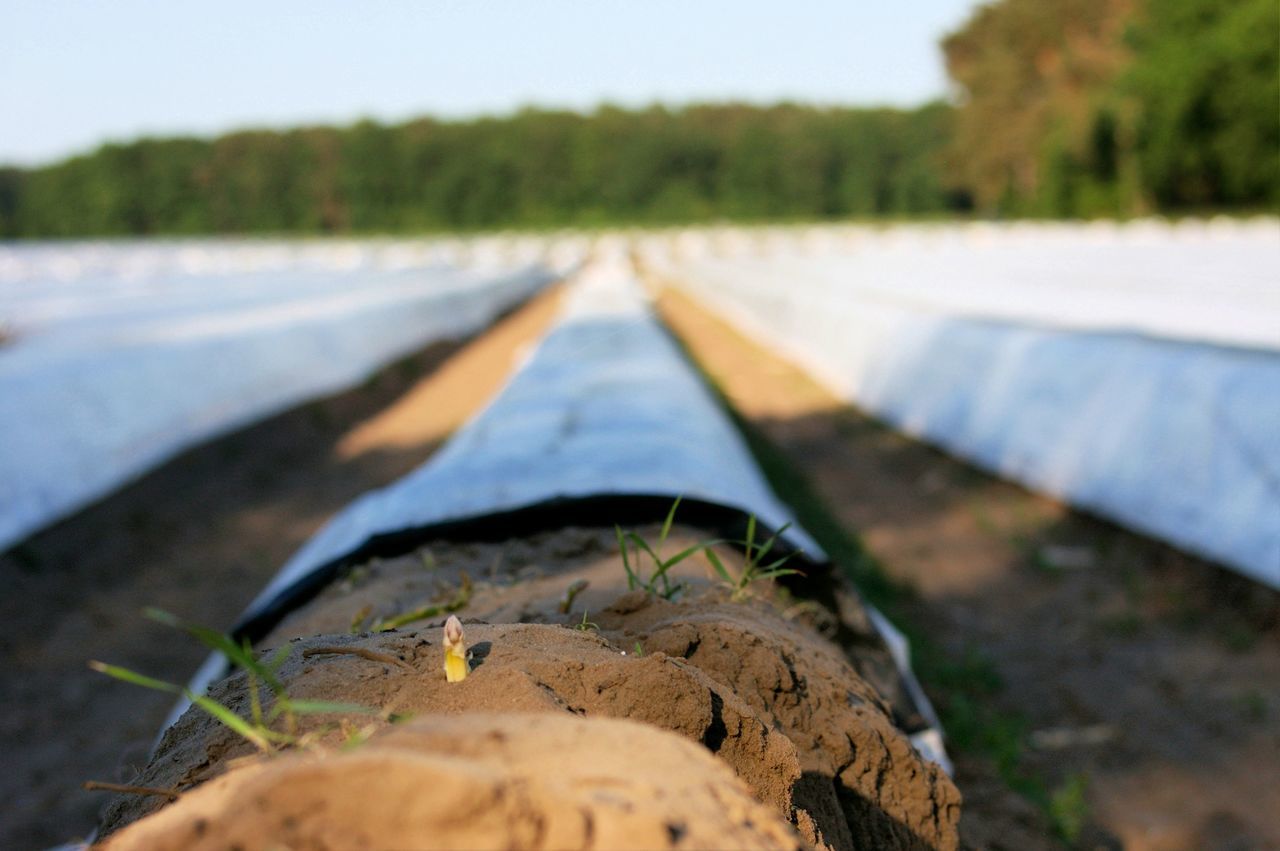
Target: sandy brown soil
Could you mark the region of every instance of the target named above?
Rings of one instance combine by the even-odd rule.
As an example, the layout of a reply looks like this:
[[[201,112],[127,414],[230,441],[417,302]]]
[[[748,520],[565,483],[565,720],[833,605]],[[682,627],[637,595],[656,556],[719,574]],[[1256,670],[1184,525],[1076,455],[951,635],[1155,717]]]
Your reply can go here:
[[[642,849],[693,848],[800,849],[798,837],[776,813],[754,799],[732,772],[699,745],[646,724],[547,712],[536,714],[468,714],[415,720],[381,732],[352,753],[293,754],[248,765],[199,787],[176,804],[106,842],[110,849],[197,849],[258,848],[266,837],[286,848],[505,849],[515,847]]]
[[[533,712],[645,722],[702,745],[736,775],[768,814],[735,820],[742,842],[752,847],[911,848],[956,848],[959,796],[949,779],[915,752],[879,694],[858,675],[854,661],[812,627],[833,619],[761,582],[736,601],[701,556],[686,560],[673,573],[686,587],[673,601],[628,588],[613,530],[567,529],[502,544],[441,544],[358,568],[287,620],[260,645],[292,648],[280,675],[294,697],[346,702],[414,716],[414,735],[428,758],[457,755],[446,743],[454,716]],[[251,745],[196,708],[167,733],[153,763],[133,782],[184,793],[165,819],[173,846],[203,823],[208,836],[246,836],[241,807],[226,805],[228,795],[275,824],[298,805],[271,784],[296,781],[299,769],[261,769]],[[613,848],[604,836],[622,837],[611,798],[629,788],[624,784],[600,802],[587,796],[577,803],[600,834],[579,832],[553,841],[549,828],[531,838],[519,820],[496,818],[482,842],[504,847]],[[721,806],[699,812],[691,799],[674,811],[648,805],[649,820],[677,820],[683,827],[665,839],[652,829],[626,839],[631,847],[739,847]],[[439,614],[392,631],[352,633],[376,621],[451,599],[459,602],[475,671],[460,684],[445,681]],[[655,771],[625,748],[600,753],[570,741],[551,762],[547,750],[528,746],[529,756],[545,762],[511,765],[517,777],[553,776],[575,762],[588,778],[594,761],[639,785]],[[389,848],[401,834],[386,834],[356,806],[361,797],[380,798],[385,790],[347,782],[333,792],[354,807],[336,830],[365,838],[346,847]],[[436,807],[414,811],[418,829],[461,842],[478,826]],[[114,830],[161,806],[160,797],[122,796],[107,814],[104,830]],[[247,681],[242,672],[212,687],[211,695],[247,715]],[[716,797],[722,784],[714,762],[692,761],[680,770],[687,785],[704,771]],[[523,812],[543,826],[558,823],[554,795],[543,806],[524,800]],[[521,743],[527,721],[492,716],[482,722]],[[670,554],[710,537],[693,529],[677,529],[666,545]],[[295,824],[298,844],[322,842],[329,822]],[[131,848],[157,830],[144,820],[118,840]],[[325,777],[341,773],[340,756],[329,749],[322,758]],[[211,780],[252,768],[242,781],[222,780],[216,793],[200,792]],[[736,551],[720,547],[720,558],[734,571],[742,566]],[[581,581],[589,584],[565,606],[567,588]],[[516,782],[510,777],[484,777],[485,788]],[[883,647],[856,647],[855,655],[884,655]],[[359,771],[369,756],[359,747],[352,752]],[[456,760],[458,773],[470,777],[471,760]],[[301,730],[319,730],[324,719],[308,719]],[[630,766],[610,759],[617,753],[634,755]],[[657,540],[659,529],[639,529],[646,540]],[[332,729],[322,741],[336,745],[341,733]],[[329,800],[316,780],[311,794]],[[589,740],[608,732],[584,728]]]
[[[172,702],[166,696],[116,683],[86,669],[86,659],[97,656],[173,680],[185,680],[201,661],[202,651],[140,617],[141,606],[154,604],[215,627],[227,627],[279,567],[329,516],[369,489],[392,482],[421,463],[447,435],[491,397],[555,314],[557,293],[549,291],[473,342],[440,344],[390,367],[356,390],[306,406],[188,452],[107,499],[0,555],[7,593],[0,595],[0,795],[4,799],[0,848],[38,848],[84,836],[93,826],[105,796],[78,788],[85,779],[113,781],[133,776]]]
[[[920,660],[926,685],[949,723],[965,805],[962,832],[969,843],[990,848],[1056,847],[1051,825],[1070,831],[1081,846],[1167,849],[1280,847],[1280,623],[1278,595],[1234,574],[1000,481],[888,429],[839,402],[800,371],[754,344],[682,296],[667,294],[662,306],[676,333],[741,414],[832,511],[849,536],[856,534],[889,576],[914,588],[894,608],[918,633],[929,636],[940,658]],[[1051,808],[1037,807],[1009,791],[996,768],[1000,761],[1031,798],[1053,799]]]

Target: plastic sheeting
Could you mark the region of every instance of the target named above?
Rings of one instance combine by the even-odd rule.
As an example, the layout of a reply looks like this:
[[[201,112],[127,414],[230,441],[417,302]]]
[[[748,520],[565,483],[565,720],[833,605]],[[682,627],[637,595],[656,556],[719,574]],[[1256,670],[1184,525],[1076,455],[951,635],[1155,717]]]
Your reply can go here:
[[[694,232],[641,243],[643,261],[808,369],[842,397],[915,434],[993,471],[1228,565],[1280,588],[1280,225],[1264,222],[1061,226],[992,226]]]
[[[354,551],[375,536],[515,510],[553,501],[608,496],[677,496],[735,508],[776,530],[794,519],[767,486],[742,439],[656,320],[627,263],[619,259],[600,261],[579,275],[567,295],[564,315],[498,397],[421,468],[387,488],[366,494],[328,523],[284,567],[246,612],[246,621],[307,574]],[[826,557],[806,533],[794,527],[784,536],[816,562]]]
[[[621,254],[607,252],[573,279],[562,317],[496,399],[419,469],[388,487],[365,495],[334,518],[293,557],[245,611],[236,628],[240,634],[265,618],[269,624],[331,576],[330,570],[366,550],[370,541],[389,538],[405,549],[450,524],[505,515],[495,522],[507,534],[513,513],[536,511],[539,506],[567,504],[571,515],[597,502],[616,506],[618,497],[659,498],[664,510],[675,497],[744,516],[753,515],[769,530],[784,529],[783,541],[815,565],[827,562],[826,556],[772,492],[741,437],[656,319],[628,261]],[[874,610],[873,621],[885,640],[925,727],[909,732],[918,751],[951,772],[936,716],[909,668],[906,639]],[[215,654],[198,672],[189,687],[198,694],[226,671],[226,660]],[[183,700],[169,717],[170,725],[189,705]]]
[[[303,402],[358,384],[379,367],[429,343],[472,333],[572,264],[575,246],[547,256],[544,243],[494,239],[470,242],[300,242],[217,241],[0,245],[0,327],[10,339],[0,348],[0,549],[99,497],[182,450],[215,435]]]

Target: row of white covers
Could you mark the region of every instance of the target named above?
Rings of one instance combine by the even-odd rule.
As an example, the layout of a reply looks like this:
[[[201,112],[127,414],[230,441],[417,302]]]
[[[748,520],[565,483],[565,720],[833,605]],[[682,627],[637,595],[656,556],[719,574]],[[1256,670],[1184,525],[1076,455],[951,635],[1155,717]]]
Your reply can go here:
[[[792,524],[783,537],[812,560],[824,561],[826,556],[770,490],[744,442],[652,314],[649,304],[624,257],[606,253],[572,278],[561,318],[495,399],[421,467],[386,488],[367,493],[337,515],[295,555],[250,606],[241,622],[251,619],[306,575],[351,553],[376,536],[520,510],[554,501],[615,496],[678,496],[737,509],[775,530]]]
[[[366,494],[338,514],[297,552],[244,612],[237,626],[242,628],[268,613],[285,611],[298,588],[362,550],[371,541],[407,533],[416,540],[447,524],[479,518],[486,520],[553,504],[574,504],[569,516],[577,516],[587,504],[617,497],[658,498],[662,512],[677,497],[685,498],[685,517],[692,502],[755,516],[814,564],[826,563],[826,555],[769,487],[740,434],[658,321],[617,241],[605,240],[595,260],[570,281],[561,318],[495,399],[422,466],[388,487]],[[914,732],[912,740],[927,757],[950,769],[934,713],[910,671],[904,639],[881,616],[875,622],[887,641],[916,706],[931,726]],[[225,671],[226,661],[215,655],[198,672],[190,687],[198,693]],[[186,706],[184,700],[169,718],[172,723]]]
[[[489,239],[482,242],[208,241],[0,244],[0,524],[0,550],[115,489],[188,447],[300,403],[354,386],[382,366],[432,342],[474,333],[571,265],[568,253],[547,252],[545,245]]]
[[[794,359],[844,398],[900,428],[1011,479],[1213,559],[1280,588],[1280,224],[1262,221],[1069,225],[970,225],[692,232],[642,240],[639,253],[649,267],[678,282],[763,342]]]

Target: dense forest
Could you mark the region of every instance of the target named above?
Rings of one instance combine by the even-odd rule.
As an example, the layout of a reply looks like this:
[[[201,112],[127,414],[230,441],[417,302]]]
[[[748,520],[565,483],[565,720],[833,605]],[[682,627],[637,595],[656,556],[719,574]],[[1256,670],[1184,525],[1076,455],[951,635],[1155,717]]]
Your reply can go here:
[[[0,236],[54,236],[139,234],[396,232],[579,225],[895,217],[975,211],[981,215],[1086,216],[1236,209],[1275,209],[1280,203],[1280,6],[1270,0],[1001,0],[982,6],[941,45],[956,89],[952,105],[937,102],[913,110],[724,105],[627,110],[605,106],[590,114],[530,109],[504,118],[448,122],[425,118],[394,126],[365,121],[350,127],[238,132],[213,139],[175,138],[106,145],[90,153],[38,169],[0,169]]]
[[[696,221],[714,217],[750,220],[839,217],[941,211],[952,202],[934,162],[949,135],[950,109],[937,105],[910,112],[883,110],[826,110],[786,105],[769,108],[730,105],[632,111],[604,107],[589,115],[528,109],[508,118],[453,122],[422,119],[391,127],[366,121],[343,129],[320,127],[281,132],[240,132],[212,140],[166,139],[105,146],[88,155],[31,172],[9,172],[1,195],[9,233],[24,235],[241,232],[362,232]]]
[[[1275,209],[1280,203],[1280,4],[1269,0],[1004,0],[979,8],[965,26],[942,42],[948,70],[961,92],[945,166],[950,184],[965,187],[981,211],[1027,215],[1082,216],[1234,209]]]

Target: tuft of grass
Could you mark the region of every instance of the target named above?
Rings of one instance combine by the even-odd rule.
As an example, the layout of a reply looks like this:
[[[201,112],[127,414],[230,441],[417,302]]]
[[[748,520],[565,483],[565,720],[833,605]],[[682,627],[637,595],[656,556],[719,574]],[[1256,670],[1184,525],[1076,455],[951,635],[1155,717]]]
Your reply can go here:
[[[668,537],[682,498],[677,496],[664,521],[656,545],[652,546],[635,532],[623,532],[620,526],[615,525],[615,531],[628,583],[628,590],[642,590],[671,601],[683,588],[683,583],[672,583],[669,574],[671,569],[689,557],[706,548],[707,544],[701,543],[691,546],[668,558],[664,558],[661,553]],[[647,576],[642,573],[641,553],[647,554],[654,568]]]
[[[738,601],[749,595],[752,583],[791,575],[801,575],[801,571],[783,566],[796,554],[790,553],[765,563],[781,536],[791,524],[786,524],[764,542],[756,542],[757,519],[754,514],[749,517],[745,539],[738,541],[711,540],[700,542],[666,558],[661,555],[682,498],[678,497],[673,503],[664,521],[656,544],[651,545],[635,532],[625,532],[615,524],[615,531],[630,591],[639,589],[672,600],[684,587],[683,583],[671,583],[669,572],[675,565],[700,552],[704,554],[722,583],[731,588],[733,601]],[[740,545],[744,552],[744,564],[740,574],[735,577],[713,550],[720,542]],[[653,566],[652,572],[645,576],[641,569],[642,554],[647,555]],[[565,600],[571,604],[572,597],[567,594]],[[562,601],[562,612],[567,609],[566,602]]]
[[[598,631],[599,629],[597,624],[588,620],[588,613],[584,610],[580,624],[575,624],[574,629],[581,631]]]
[[[378,714],[376,710],[353,704],[295,698],[289,695],[278,673],[293,648],[286,644],[268,657],[262,658],[255,654],[247,640],[238,643],[231,637],[209,628],[183,621],[168,612],[149,607],[144,613],[151,619],[185,632],[210,649],[223,655],[228,662],[246,672],[250,702],[250,717],[245,719],[223,704],[205,695],[198,694],[185,687],[154,678],[123,667],[96,661],[89,661],[90,668],[120,681],[157,691],[181,695],[264,753],[272,753],[281,748],[305,744],[307,739],[297,734],[297,720],[300,716],[320,714]],[[269,711],[264,704],[263,688],[271,694],[271,705]],[[282,722],[284,730],[274,729],[275,722]]]
[[[801,571],[783,567],[796,553],[789,553],[766,564],[761,564],[773,549],[780,536],[790,527],[790,523],[785,524],[773,535],[760,545],[755,542],[757,521],[755,515],[750,515],[745,539],[738,542],[744,549],[744,561],[741,573],[736,577],[726,568],[713,549],[714,541],[703,545],[704,554],[723,583],[731,589],[731,600],[738,601],[750,595],[750,587],[755,582],[772,580],[789,575],[803,575]]]

